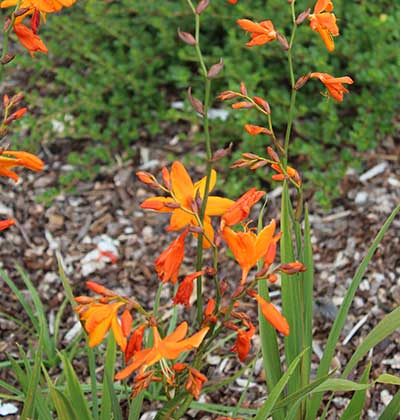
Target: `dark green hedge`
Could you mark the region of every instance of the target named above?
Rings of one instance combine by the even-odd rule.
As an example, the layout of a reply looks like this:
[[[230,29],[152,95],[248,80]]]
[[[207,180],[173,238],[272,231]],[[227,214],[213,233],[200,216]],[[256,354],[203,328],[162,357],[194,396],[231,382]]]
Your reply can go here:
[[[57,16],[50,16],[42,33],[51,53],[37,58],[32,66],[31,59],[19,57],[16,62],[28,75],[25,89],[37,112],[30,117],[35,125],[27,137],[32,141],[56,141],[62,137],[70,139],[76,152],[68,157],[77,170],[61,181],[68,183],[76,178],[93,176],[100,164],[112,162],[116,152],[128,158],[134,153],[134,144],[141,137],[154,138],[162,134],[167,122],[189,119],[194,120],[191,112],[171,109],[170,102],[184,99],[187,86],[192,85],[196,94],[200,94],[201,85],[192,48],[184,45],[176,35],[177,26],[186,31],[193,31],[193,22],[185,1],[120,0],[116,1],[78,0],[76,5]],[[356,81],[341,105],[318,94],[323,88],[316,80],[308,83],[298,95],[297,119],[294,128],[295,139],[292,151],[304,164],[302,172],[321,198],[334,195],[339,181],[348,165],[360,166],[359,153],[372,148],[386,135],[394,131],[393,123],[395,114],[399,112],[400,52],[400,3],[378,0],[373,2],[336,0],[334,4],[342,35],[336,39],[336,50],[332,55],[328,53],[318,35],[305,24],[299,29],[294,57],[296,76],[312,71],[328,72],[336,76],[349,75]],[[289,35],[288,5],[283,0],[241,0],[235,7],[222,0],[214,0],[204,16],[202,27],[202,43],[209,65],[224,57],[225,68],[221,76],[214,84],[214,93],[228,89],[236,89],[241,79],[246,81],[249,91],[267,98],[272,107],[276,131],[282,135],[289,102],[286,56],[277,42],[261,47],[249,48],[243,46],[248,37],[234,22],[239,18],[272,19],[278,30]],[[262,124],[263,120],[253,111],[235,111],[225,123],[218,120],[213,124],[213,136],[221,145],[235,140],[235,154],[239,155],[239,147],[257,152],[265,148],[260,139],[248,136],[242,129],[244,123]],[[299,12],[314,3],[298,0],[296,4]],[[242,182],[230,182],[232,190],[240,190]],[[63,132],[56,132],[61,125],[54,121],[60,121],[66,126]],[[236,178],[243,179],[242,171]]]

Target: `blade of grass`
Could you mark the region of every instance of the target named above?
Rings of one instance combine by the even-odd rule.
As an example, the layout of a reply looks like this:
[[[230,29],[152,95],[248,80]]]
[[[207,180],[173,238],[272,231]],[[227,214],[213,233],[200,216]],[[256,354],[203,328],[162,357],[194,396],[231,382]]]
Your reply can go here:
[[[375,238],[365,257],[358,268],[342,303],[329,335],[325,349],[317,371],[317,379],[327,373],[334,355],[335,349],[345,322],[348,312],[358,287],[371,260],[379,244],[396,216],[400,210],[400,205],[398,205],[387,219]],[[322,399],[322,395],[315,394],[312,399],[307,414],[307,420],[315,420],[318,409]]]
[[[92,420],[87,401],[83,392],[76,374],[70,362],[64,353],[61,357],[63,364],[63,369],[65,373],[67,387],[67,391],[69,396],[70,401],[73,401],[74,406],[74,410],[79,413],[80,420]]]
[[[260,305],[258,305],[258,311],[259,327],[261,342],[262,355],[267,387],[270,392],[275,387],[282,375],[280,356],[276,331],[268,321],[265,318],[262,313]],[[270,301],[268,286],[266,281],[258,281],[258,287],[259,295],[267,301]],[[263,217],[267,201],[266,199],[259,214],[258,221],[258,233],[263,229]],[[279,411],[274,414],[274,420],[284,420],[284,412]],[[261,269],[261,262],[257,268]]]
[[[350,402],[342,415],[341,420],[354,420],[358,419],[361,420],[362,412],[365,403],[366,397],[366,390],[357,390],[354,394]],[[370,362],[365,369],[360,379],[360,384],[366,384],[368,381],[372,363]]]
[[[299,303],[301,299],[299,285],[300,281],[297,275],[290,276],[282,273],[281,279],[281,283],[283,314],[286,317],[290,327],[290,333],[288,337],[285,337],[285,352],[287,364],[290,365],[300,352],[301,347],[301,338],[303,334],[302,327],[302,314],[299,314]],[[281,219],[281,231],[283,234],[280,241],[281,259],[281,263],[289,263],[294,261],[294,250],[290,220],[290,201],[287,182],[285,182],[283,188],[282,196]],[[301,386],[300,377],[301,373],[298,366],[288,382],[288,393],[290,394],[298,390]]]
[[[384,317],[373,329],[365,338],[361,344],[357,348],[350,360],[347,364],[343,372],[342,377],[347,377],[348,375],[362,357],[367,354],[370,349],[390,335],[398,328],[400,327],[400,306],[393,311]]]
[[[400,412],[400,390],[396,392],[396,393],[388,405],[383,411],[380,415],[379,420],[391,420],[396,419]]]
[[[294,373],[299,364],[300,361],[307,349],[306,349],[295,358],[289,366],[287,370],[278,382],[277,384],[269,394],[268,398],[263,405],[259,410],[254,420],[266,420],[273,410],[277,402],[280,395],[283,391],[290,378]]]

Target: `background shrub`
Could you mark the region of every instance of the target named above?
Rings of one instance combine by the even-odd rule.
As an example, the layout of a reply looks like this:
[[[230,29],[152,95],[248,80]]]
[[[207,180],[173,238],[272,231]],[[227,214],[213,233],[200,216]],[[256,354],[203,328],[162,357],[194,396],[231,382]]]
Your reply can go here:
[[[195,118],[192,113],[171,108],[171,102],[185,100],[187,85],[192,85],[196,95],[202,97],[193,49],[183,44],[176,35],[176,28],[192,32],[192,20],[184,1],[120,0],[116,1],[78,0],[76,7],[65,9],[57,19],[50,19],[42,33],[51,53],[36,60],[33,69],[31,60],[22,56],[17,58],[30,104],[34,104],[35,110],[23,121],[28,127],[34,121],[34,128],[24,137],[31,142],[56,142],[63,137],[72,143],[68,161],[75,168],[60,180],[65,185],[73,185],[74,180],[94,177],[102,164],[114,162],[117,153],[124,158],[132,158],[137,141],[158,141],[162,147],[163,131],[177,122]],[[309,82],[298,95],[297,119],[294,128],[295,139],[292,150],[303,165],[303,175],[317,192],[318,198],[324,203],[338,192],[337,186],[348,165],[360,167],[362,152],[372,148],[386,135],[394,132],[394,116],[399,110],[400,54],[400,4],[382,0],[372,2],[335,0],[335,10],[343,36],[336,38],[337,52],[329,55],[318,35],[305,24],[298,31],[298,43],[294,56],[296,77],[311,71],[327,72],[336,76],[349,75],[356,81],[343,104],[334,103],[317,94],[323,87],[316,81]],[[245,79],[249,92],[267,98],[272,107],[275,130],[282,138],[289,101],[286,57],[278,43],[251,49],[244,46],[247,37],[234,22],[240,17],[272,19],[277,29],[288,36],[288,8],[283,6],[281,0],[262,0],[242,1],[233,7],[224,0],[213,1],[203,20],[201,42],[210,66],[222,56],[225,61],[225,70],[214,85],[214,93],[228,89],[237,89],[239,82]],[[235,158],[241,149],[262,152],[266,144],[258,138],[251,138],[242,129],[243,123],[263,124],[254,110],[230,112],[228,121],[216,120],[213,126],[213,136],[220,146],[235,141]],[[242,189],[244,172],[236,172],[229,183],[233,195]],[[298,0],[298,9],[314,6],[314,2]],[[266,175],[258,171],[260,179]],[[216,103],[217,107],[228,106]]]

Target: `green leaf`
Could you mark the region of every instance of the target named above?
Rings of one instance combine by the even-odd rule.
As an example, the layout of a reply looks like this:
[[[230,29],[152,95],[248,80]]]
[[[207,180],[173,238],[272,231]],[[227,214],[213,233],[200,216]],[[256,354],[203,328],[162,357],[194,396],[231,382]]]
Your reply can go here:
[[[400,306],[393,311],[382,319],[365,338],[354,353],[343,372],[342,377],[346,377],[351,371],[362,357],[369,352],[369,350],[390,335],[397,329],[400,327]]]
[[[379,418],[379,420],[392,420],[397,418],[400,412],[400,389],[394,396],[393,398],[385,409],[384,409]]]
[[[400,378],[394,375],[388,374],[381,374],[375,381],[375,382],[389,384],[396,385],[400,385]]]
[[[101,409],[100,420],[106,420],[113,419],[118,420],[122,420],[122,413],[113,384],[115,371],[116,353],[116,344],[114,336],[111,332],[108,334],[107,347],[105,361],[103,383],[103,390],[101,404]]]
[[[341,420],[354,420],[359,419],[361,420],[362,412],[365,403],[366,397],[366,390],[357,390],[354,394],[350,402],[342,415]],[[367,384],[371,368],[371,363],[369,363],[365,369],[360,379],[360,384]]]
[[[305,353],[309,349],[306,349],[295,358],[277,384],[269,394],[268,398],[263,405],[258,411],[256,416],[254,420],[266,420],[273,410],[277,402],[280,395],[284,389],[290,378],[294,373],[301,359]]]
[[[335,349],[345,322],[350,307],[360,283],[371,260],[377,248],[394,219],[400,210],[400,206],[399,204],[387,219],[375,238],[365,257],[358,268],[342,303],[329,335],[327,343],[325,348],[324,353],[317,371],[317,378],[318,378],[326,374],[329,370],[330,364],[334,355]],[[307,415],[307,420],[315,420],[318,409],[322,399],[322,395],[315,395],[312,399]]]
[[[63,364],[63,370],[65,375],[67,386],[67,390],[70,401],[73,401],[74,410],[79,414],[80,420],[91,420],[91,416],[87,402],[76,374],[70,362],[64,353],[61,357]]]
[[[141,414],[144,396],[144,392],[142,392],[134,398],[132,400],[129,409],[129,415],[128,420],[139,420],[139,418]]]

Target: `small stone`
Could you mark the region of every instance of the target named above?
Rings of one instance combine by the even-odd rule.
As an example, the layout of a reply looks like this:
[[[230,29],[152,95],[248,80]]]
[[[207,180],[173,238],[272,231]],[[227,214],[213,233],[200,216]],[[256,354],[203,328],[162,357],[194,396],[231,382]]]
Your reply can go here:
[[[360,290],[362,291],[366,291],[370,290],[370,285],[368,280],[364,279],[361,283],[359,287]]]
[[[368,193],[364,191],[361,191],[357,193],[355,197],[355,203],[359,205],[362,205],[367,203],[368,199]]]
[[[381,400],[386,407],[391,401],[393,397],[389,392],[389,391],[385,389],[383,390],[382,390],[380,394]]]
[[[145,226],[142,231],[142,233],[143,239],[145,243],[149,243],[153,241],[154,237],[154,232],[152,227],[150,226]]]

